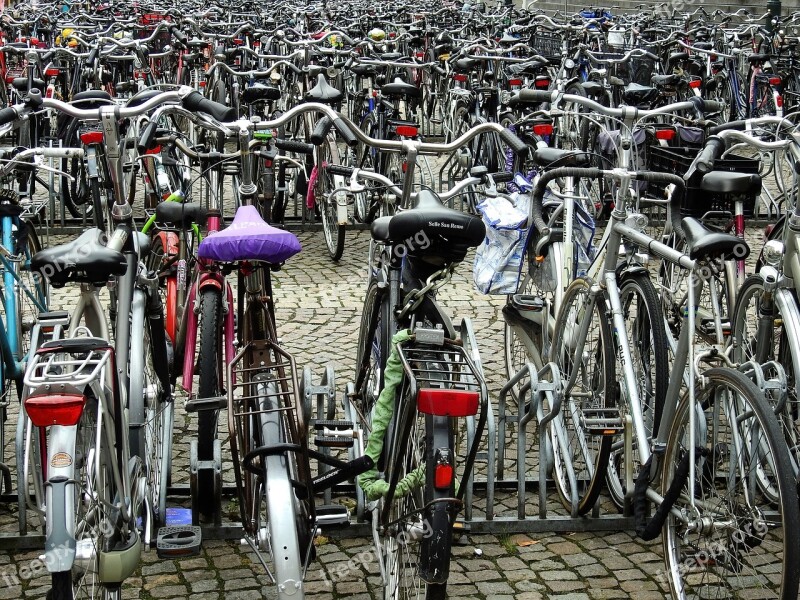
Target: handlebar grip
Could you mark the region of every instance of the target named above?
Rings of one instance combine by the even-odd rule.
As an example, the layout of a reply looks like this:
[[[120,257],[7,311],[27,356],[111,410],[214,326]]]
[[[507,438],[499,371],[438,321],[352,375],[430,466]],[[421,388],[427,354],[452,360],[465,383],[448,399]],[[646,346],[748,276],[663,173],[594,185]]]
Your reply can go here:
[[[354,168],[341,165],[334,164],[330,164],[326,166],[328,172],[335,175],[350,176],[354,173]]]
[[[172,35],[179,44],[185,47],[187,47],[188,42],[188,38],[185,33],[180,30],[176,25],[169,26],[169,30]]]
[[[191,111],[198,112],[202,112],[210,115],[219,121],[224,122],[229,122],[236,119],[236,111],[233,107],[229,107],[206,98],[200,92],[193,91],[183,98],[183,107]]]
[[[524,156],[528,154],[528,146],[513,133],[508,129],[503,129],[500,133],[500,137],[512,148],[517,155]]]
[[[697,170],[702,173],[707,173],[713,169],[715,160],[721,156],[725,148],[725,143],[723,139],[717,136],[712,136],[707,139],[704,147],[699,154],[695,162]]]
[[[358,139],[343,119],[338,116],[333,122],[334,126],[340,134],[347,145],[354,148],[358,143]]]
[[[510,171],[508,172],[500,172],[488,174],[495,183],[503,183],[512,181],[514,177],[514,173]]]
[[[707,113],[719,112],[725,109],[726,105],[724,102],[709,100],[704,99],[700,97],[693,96],[689,98],[689,100],[697,111],[704,114]]]
[[[317,123],[310,136],[310,140],[313,145],[318,146],[322,144],[330,130],[334,122],[327,116],[323,116]]]
[[[312,154],[314,150],[314,145],[295,140],[275,140],[276,147],[281,150],[304,154]]]
[[[140,155],[145,154],[147,150],[149,150],[155,147],[154,140],[157,127],[157,121],[149,121],[140,135],[137,145],[137,150]]]
[[[524,102],[549,102],[552,100],[552,96],[551,92],[544,90],[538,90],[524,89],[519,91],[519,99]]]
[[[721,131],[730,130],[737,130],[741,131],[745,129],[747,125],[747,120],[738,120],[727,123],[725,123],[711,127],[708,131],[710,135],[715,135]]]
[[[0,110],[0,125],[5,125],[12,122],[18,118],[18,112],[16,108],[12,106]]]

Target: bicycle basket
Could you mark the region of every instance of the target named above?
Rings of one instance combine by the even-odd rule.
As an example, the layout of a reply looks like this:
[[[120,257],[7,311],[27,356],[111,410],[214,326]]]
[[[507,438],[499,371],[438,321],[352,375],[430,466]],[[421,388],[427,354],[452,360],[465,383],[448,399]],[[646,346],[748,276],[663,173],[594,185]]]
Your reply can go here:
[[[701,189],[702,174],[697,172],[687,184],[680,211],[683,216],[702,217],[711,212],[731,212],[737,199],[743,200],[744,215],[748,217],[754,214],[758,192],[741,196],[723,193],[710,193]],[[654,171],[670,173],[681,176],[685,175],[698,153],[698,147],[670,147],[652,146],[649,152],[649,168]],[[759,174],[759,160],[729,154],[726,158],[715,160],[714,171],[721,171]]]

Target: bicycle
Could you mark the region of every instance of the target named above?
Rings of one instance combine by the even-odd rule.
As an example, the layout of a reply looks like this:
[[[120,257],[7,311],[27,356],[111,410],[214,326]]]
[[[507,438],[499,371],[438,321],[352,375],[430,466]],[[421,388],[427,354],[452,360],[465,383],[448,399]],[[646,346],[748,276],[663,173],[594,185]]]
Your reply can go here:
[[[418,154],[455,152],[480,134],[499,133],[507,144],[522,154],[528,146],[500,125],[485,123],[447,144],[373,139],[356,129],[357,138],[366,146],[404,152],[407,169],[402,189],[384,175],[343,166],[328,166],[328,170],[348,178],[356,188],[361,177],[385,186],[401,200],[397,215],[375,219],[371,227],[370,275],[360,329],[355,379],[345,396],[345,414],[355,416],[361,428],[370,432],[364,454],[379,466],[358,478],[372,516],[373,539],[378,547],[385,598],[410,597],[442,598],[446,595],[454,521],[462,506],[487,415],[487,389],[478,365],[477,345],[468,320],[463,320],[459,333],[436,300],[436,291],[446,284],[468,250],[482,242],[486,231],[481,218],[444,207],[443,202],[482,181],[482,177],[468,177],[441,196],[426,188],[413,192],[412,184]],[[465,418],[469,433],[463,453],[456,449],[459,429],[455,417]]]
[[[325,490],[372,467],[373,463],[368,457],[360,456],[348,462],[343,462],[309,448],[307,410],[300,400],[298,375],[294,360],[279,344],[271,273],[300,250],[300,243],[292,233],[275,228],[265,223],[251,203],[254,193],[243,193],[245,204],[238,208],[232,224],[214,235],[206,237],[198,246],[198,258],[216,263],[225,273],[238,272],[239,351],[225,365],[225,383],[231,451],[245,541],[257,555],[275,584],[279,598],[302,598],[304,574],[313,557],[313,539],[319,527],[349,522],[349,511],[342,505],[316,506],[313,493]],[[328,117],[327,125],[318,126],[320,137],[313,140],[318,144],[328,137],[325,128],[334,123],[345,141],[355,141],[348,128],[331,108],[316,102],[292,108],[277,119],[254,124],[255,129],[277,128],[309,113],[322,113]],[[338,446],[359,436],[345,421],[318,421],[315,425],[328,445]],[[312,458],[329,467],[316,477],[311,476],[310,462]]]
[[[560,375],[562,407],[556,418],[574,431],[571,454],[555,456],[565,463],[561,472],[568,476],[561,485],[569,489],[589,478],[580,489],[589,498],[605,478],[606,466],[595,460],[603,455],[591,441],[603,434],[593,429],[591,414],[607,409],[615,399],[631,418],[640,467],[634,488],[629,484],[625,494],[633,500],[639,537],[654,539],[662,528],[665,559],[673,597],[709,593],[744,587],[784,598],[797,596],[798,575],[790,566],[800,553],[796,483],[789,452],[775,416],[758,386],[725,357],[721,339],[711,348],[694,348],[696,300],[706,282],[699,270],[712,261],[750,250],[738,236],[708,231],[700,222],[687,216],[681,222],[673,211],[673,227],[685,234],[686,255],[642,233],[637,216],[628,214],[631,181],[648,181],[673,184],[679,194],[684,188],[683,179],[667,174],[618,170],[563,169],[561,174],[612,178],[619,183],[619,192],[609,226],[605,257],[599,281],[579,277],[569,287],[556,319],[555,334],[547,358]],[[617,258],[622,241],[687,270],[688,305],[673,358],[672,373],[664,398],[656,398],[655,417],[649,429],[643,411],[642,395],[632,360],[641,347],[649,347],[663,321],[651,320],[649,328],[630,341],[617,274]],[[784,566],[774,578],[765,577],[760,567],[767,556]],[[625,114],[629,109],[609,109],[583,100],[602,115]],[[532,100],[556,99],[549,93],[523,91]],[[546,231],[547,225],[534,208],[532,212],[535,228]],[[541,203],[543,185],[538,185],[532,196],[533,207]],[[605,328],[606,335],[587,338],[591,326]],[[581,480],[569,476],[574,464],[581,466]],[[698,155],[697,164],[706,161],[713,144]],[[650,501],[658,506],[651,520],[646,519]],[[628,484],[633,483],[632,463],[625,468]],[[614,379],[615,356],[622,373]],[[600,389],[584,387],[590,381],[600,382]],[[719,365],[702,371],[704,362]],[[559,176],[558,168],[547,176]]]

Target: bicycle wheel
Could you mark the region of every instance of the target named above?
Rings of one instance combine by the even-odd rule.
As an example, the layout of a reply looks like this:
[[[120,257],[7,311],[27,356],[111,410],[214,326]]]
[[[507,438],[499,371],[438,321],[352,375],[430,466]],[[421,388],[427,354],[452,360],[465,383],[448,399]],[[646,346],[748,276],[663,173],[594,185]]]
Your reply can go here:
[[[335,186],[334,177],[327,169],[326,165],[340,165],[338,146],[334,140],[328,139],[318,147],[316,167],[317,173],[314,195],[320,209],[324,235],[328,251],[333,261],[338,261],[343,254],[345,238],[345,225],[339,222],[337,198],[332,194]]]
[[[731,313],[728,301],[726,277],[724,269],[709,268],[702,271],[705,281],[700,298],[696,298],[697,309],[695,327],[696,333],[715,344],[715,317],[719,316],[724,334],[729,330],[729,317]],[[677,340],[683,320],[683,312],[688,300],[687,281],[692,280],[685,269],[668,261],[663,261],[659,270],[662,310],[668,326]],[[672,234],[666,244],[683,253],[686,251],[685,241]],[[714,309],[710,289],[712,285],[715,289],[718,301],[718,309]]]
[[[761,304],[764,291],[763,281],[760,275],[752,275],[746,279],[739,293],[734,311],[731,336],[732,344],[732,359],[739,364],[749,361],[754,361],[762,366],[769,361],[774,361],[780,365],[784,372],[787,396],[782,408],[775,405],[781,398],[767,397],[776,414],[788,447],[796,463],[800,464],[800,405],[798,397],[796,374],[796,365],[800,357],[793,355],[790,340],[797,339],[798,333],[794,326],[795,320],[788,315],[783,315],[776,304],[772,315],[760,315],[762,308]],[[764,493],[768,495],[774,495],[775,490],[765,480]],[[770,377],[775,374],[767,370],[763,376]],[[792,303],[797,302],[792,297]]]
[[[631,365],[636,376],[638,393],[645,430],[648,439],[658,430],[669,380],[669,364],[667,350],[666,330],[658,296],[648,275],[644,273],[629,273],[623,277],[620,287],[621,302],[631,356]],[[624,442],[621,438],[612,447],[612,453],[607,473],[607,483],[612,500],[621,509],[624,505],[626,477],[624,455]],[[619,407],[622,416],[631,413],[627,394],[619,393]],[[638,447],[634,437],[633,450],[633,466],[640,465]],[[622,381],[625,375],[618,369],[617,380]],[[637,472],[632,474],[635,481]]]
[[[585,514],[592,509],[600,493],[609,462],[612,440],[610,436],[590,432],[584,424],[584,418],[589,412],[610,406],[615,383],[615,356],[609,323],[601,297],[593,298],[590,294],[591,281],[580,277],[567,288],[556,322],[550,358],[558,367],[564,384],[574,375],[575,381],[571,388],[565,389],[560,414],[552,421],[549,429],[554,451],[554,478],[559,495],[566,508],[572,510],[573,496],[577,502],[577,514]],[[588,325],[584,347],[578,348],[580,328]],[[562,446],[559,439],[563,433],[567,447]],[[571,470],[574,474],[574,480],[570,475]]]
[[[51,588],[47,596],[49,600],[75,600],[87,598],[111,598],[114,591],[103,588],[99,580],[98,565],[100,550],[108,550],[118,535],[113,507],[116,494],[112,470],[115,453],[108,445],[105,435],[97,433],[109,423],[98,423],[98,399],[88,395],[84,411],[77,425],[75,447],[75,457],[80,459],[76,464],[73,503],[74,513],[64,515],[66,519],[73,519],[77,554],[86,558],[74,562],[71,570],[51,573]],[[53,506],[50,510],[57,511],[66,508]]]
[[[388,522],[390,526],[385,529],[382,541],[382,552],[386,568],[386,585],[384,595],[385,600],[412,599],[438,600],[446,597],[446,583],[427,583],[426,576],[441,581],[443,568],[449,569],[450,553],[452,538],[452,523],[448,503],[434,501],[438,498],[453,497],[454,489],[436,490],[432,484],[435,468],[435,448],[440,447],[453,448],[453,434],[450,419],[417,413],[415,399],[410,397],[408,388],[403,390],[399,407],[408,406],[413,411],[407,437],[400,432],[394,432],[395,452],[401,452],[403,459],[399,462],[398,487],[405,486],[404,493],[399,494],[399,488],[392,500]]]
[[[545,316],[548,312],[546,326],[550,327],[554,319],[556,308],[555,304],[556,290],[560,286],[559,267],[563,261],[563,242],[555,242],[549,246],[543,260],[531,260],[532,250],[527,250],[523,259],[521,280],[517,289],[517,294],[542,300],[544,308],[531,319],[514,319],[515,315],[507,315],[504,330],[504,354],[507,378],[511,378],[530,361],[537,369],[543,366],[542,358],[546,352],[544,327]],[[507,299],[507,312],[514,310],[512,296]],[[514,386],[511,390],[513,400],[518,400],[518,386]],[[527,347],[528,342],[538,351],[538,356]],[[508,323],[509,318],[518,322],[513,327]],[[519,329],[523,329],[524,337],[520,335]],[[547,339],[553,332],[548,331]]]
[[[295,458],[292,452],[264,454],[261,459],[261,470],[254,505],[254,516],[261,527],[269,531],[268,549],[272,560],[272,568],[278,589],[278,598],[290,597],[302,591],[304,567],[310,538],[301,535],[301,527],[308,529],[308,520],[303,525],[301,516],[303,512],[292,482],[297,480],[296,469],[292,468]],[[278,399],[281,394],[274,379],[265,379],[257,382],[256,387],[260,411],[253,415],[256,434],[255,440],[257,448],[270,447],[289,441],[282,411],[276,410],[279,406]]]
[[[356,391],[361,401],[358,405],[362,418],[367,419],[371,417],[372,408],[383,388],[383,373],[388,356],[390,344],[387,325],[390,319],[388,302],[381,291],[376,280],[372,280],[367,289],[359,332],[359,337],[357,349],[356,369],[364,369],[363,381]],[[356,373],[356,380],[360,380],[360,374]]]
[[[687,392],[680,400],[667,444],[662,473],[661,494],[671,486],[681,462],[686,463],[691,446],[695,447],[694,479],[687,478],[663,528],[663,546],[673,598],[797,598],[799,573],[796,567],[800,558],[800,521],[796,479],[792,470],[788,451],[774,416],[761,393],[749,379],[735,369],[715,368],[703,372],[703,385],[698,386],[693,405]],[[758,490],[756,470],[768,471],[779,492],[777,504],[769,503]],[[694,432],[690,428],[690,411],[694,411]]]
[[[223,381],[221,291],[215,288],[209,287],[201,291],[200,310],[198,362],[198,398],[221,397]],[[198,411],[198,460],[203,461],[214,460],[214,442],[217,438],[218,410]],[[201,515],[210,516],[216,511],[213,476],[206,469],[198,471],[198,509]]]
[[[151,514],[146,514],[145,518],[154,518],[153,530],[166,523],[166,493],[168,469],[168,462],[171,457],[172,438],[171,431],[173,404],[165,401],[167,392],[163,388],[154,366],[154,351],[150,328],[151,321],[146,314],[146,297],[143,291],[136,290],[132,309],[131,332],[140,332],[131,336],[130,368],[129,423],[130,455],[141,458],[146,475]]]

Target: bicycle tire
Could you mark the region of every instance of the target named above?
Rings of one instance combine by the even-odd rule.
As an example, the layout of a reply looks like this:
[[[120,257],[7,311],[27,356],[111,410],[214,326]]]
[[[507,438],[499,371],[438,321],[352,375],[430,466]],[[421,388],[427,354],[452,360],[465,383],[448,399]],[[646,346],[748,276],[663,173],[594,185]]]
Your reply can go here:
[[[800,510],[798,506],[797,482],[792,469],[788,450],[776,420],[759,389],[741,372],[728,368],[713,368],[704,372],[692,406],[688,392],[681,397],[669,436],[664,459],[661,482],[662,494],[671,486],[677,466],[686,454],[691,410],[695,412],[694,425],[696,431],[695,446],[703,449],[695,466],[694,496],[700,501],[689,503],[692,491],[686,487],[692,482],[688,478],[664,525],[662,538],[667,572],[673,598],[712,597],[717,590],[729,597],[747,597],[753,586],[758,588],[758,597],[797,598],[799,572],[796,568],[800,555]],[[738,471],[756,465],[770,470],[780,491],[778,504],[774,511],[764,510],[753,503],[761,503],[751,474]],[[678,522],[678,514],[687,515],[687,525]],[[736,494],[738,488],[741,497],[726,497],[725,493]],[[703,528],[691,530],[700,521],[704,522]],[[750,452],[739,452],[743,448],[750,448]]]
[[[542,260],[531,261],[533,250],[529,247],[525,250],[521,272],[522,276],[516,293],[541,298],[550,308],[549,318],[554,320],[556,308],[555,303],[556,289],[560,287],[560,266],[563,262],[564,251],[562,242],[554,242],[548,246]],[[514,327],[506,322],[504,329],[504,357],[507,376],[509,380],[530,361],[538,370],[543,367],[543,357],[546,351],[545,343],[546,337],[542,325],[532,320],[524,324],[525,331],[538,351],[539,356],[531,355]],[[517,402],[522,382],[511,389],[512,398]],[[507,298],[507,304],[511,304],[512,298],[510,294]]]
[[[582,411],[589,409],[603,409],[611,405],[615,387],[615,356],[610,327],[600,295],[593,300],[589,296],[591,281],[580,277],[568,286],[557,317],[552,345],[549,357],[558,367],[565,385],[573,368],[579,368],[574,388],[565,390],[559,415],[550,422],[549,432],[554,452],[554,478],[560,498],[565,507],[572,511],[573,487],[569,478],[570,464],[575,477],[577,502],[576,509],[578,515],[586,514],[592,509],[601,492],[609,462],[612,438],[606,435],[591,433],[582,428]],[[579,355],[586,360],[595,358],[597,364],[588,364],[582,360],[582,365],[574,365],[577,330],[588,308],[594,321],[590,326],[584,348]],[[560,446],[558,426],[566,432],[569,448],[565,449]],[[596,338],[591,338],[593,331],[598,334]]]
[[[326,164],[339,165],[340,161],[338,148],[335,141],[328,138],[317,150],[317,159],[316,163],[317,173],[315,195],[316,201],[320,209],[324,235],[327,249],[332,260],[339,261],[343,255],[345,239],[345,225],[338,222],[338,211],[337,200],[331,194],[334,188],[333,176],[325,168]]]
[[[657,431],[661,420],[669,379],[669,361],[665,326],[659,298],[648,274],[639,272],[623,274],[619,290],[631,356],[631,364],[639,384],[638,392],[644,424],[648,439]],[[626,479],[624,455],[624,443],[621,439],[612,445],[612,453],[607,473],[607,483],[611,499],[619,509],[623,508],[626,491],[625,486]],[[630,413],[626,395],[620,394],[619,408],[623,416]],[[640,464],[637,446],[634,435],[633,450],[633,465]],[[617,380],[622,381],[625,375],[619,372]],[[634,472],[633,477],[634,482],[638,473]]]
[[[800,412],[796,373],[800,358],[792,352],[790,340],[797,339],[800,334],[796,329],[797,315],[783,314],[777,295],[787,291],[775,291],[774,307],[772,315],[765,315],[764,325],[760,322],[761,298],[764,289],[762,277],[757,274],[748,277],[739,292],[733,315],[731,336],[732,348],[732,358],[738,365],[751,360],[761,365],[770,361],[774,361],[781,365],[785,379],[787,397],[781,411],[775,404],[779,398],[767,398],[777,415],[783,434],[794,460],[800,464],[800,427],[797,423]],[[796,299],[792,293],[788,311],[796,311]],[[764,373],[764,377],[772,377],[774,373]],[[765,495],[770,495],[769,490],[763,489]],[[766,326],[767,330],[762,330],[761,326]]]
[[[370,358],[367,364],[368,373],[361,389],[356,390],[361,401],[358,406],[363,417],[369,419],[374,405],[383,386],[383,374],[390,347],[387,324],[390,317],[388,304],[388,300],[382,298],[377,280],[372,279],[367,289],[359,332],[359,336],[357,348],[356,369],[360,369],[364,360],[365,353],[369,352]],[[359,381],[357,372],[355,381]]]
[[[410,484],[407,494],[393,497],[389,513],[389,523],[396,522],[395,526],[387,528],[382,537],[382,552],[386,566],[387,584],[384,589],[384,600],[395,600],[399,598],[432,600],[446,597],[446,583],[428,583],[420,575],[420,568],[429,573],[431,568],[449,568],[452,538],[452,521],[445,502],[434,503],[432,511],[429,504],[436,496],[453,497],[453,489],[438,491],[433,488],[432,479],[435,468],[435,439],[447,438],[452,449],[453,433],[448,418],[440,417],[434,426],[434,417],[416,412],[415,398],[410,398],[408,388],[404,384],[397,407],[409,406],[414,413],[406,437],[398,429],[395,417],[388,432],[394,449],[388,453],[402,452],[398,481],[418,476],[419,469],[425,469],[425,482],[421,485]],[[432,380],[436,373],[429,372]],[[435,574],[441,580],[442,574]]]
[[[217,288],[209,287],[201,290],[200,309],[198,364],[198,398],[219,397],[222,393],[222,335],[221,292]],[[198,411],[197,421],[198,425],[198,461],[214,460],[214,442],[217,438],[218,411],[214,410]],[[201,515],[209,516],[216,512],[213,475],[206,470],[200,470],[198,474],[198,510]]]

